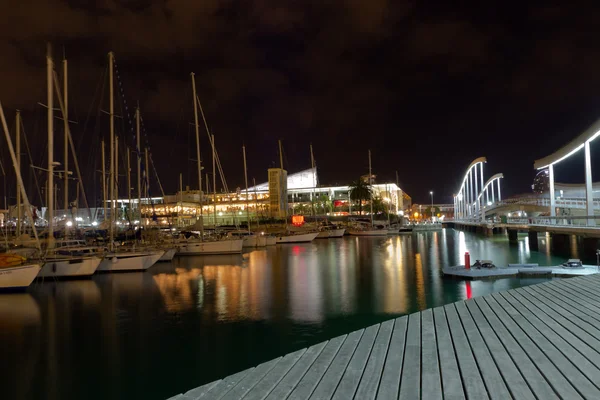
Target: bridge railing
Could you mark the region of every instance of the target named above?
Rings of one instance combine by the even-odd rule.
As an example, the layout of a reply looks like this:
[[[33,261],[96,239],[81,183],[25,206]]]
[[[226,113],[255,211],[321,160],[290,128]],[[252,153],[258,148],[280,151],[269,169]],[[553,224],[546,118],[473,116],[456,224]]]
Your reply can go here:
[[[555,217],[545,216],[539,217],[529,217],[507,218],[507,224],[530,225],[553,226],[578,227],[587,227],[600,228],[600,216],[559,216]]]

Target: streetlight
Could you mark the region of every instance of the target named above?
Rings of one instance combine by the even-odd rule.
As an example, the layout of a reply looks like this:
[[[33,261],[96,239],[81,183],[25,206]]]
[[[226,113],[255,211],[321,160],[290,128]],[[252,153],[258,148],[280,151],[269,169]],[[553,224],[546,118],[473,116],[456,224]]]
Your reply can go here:
[[[434,220],[433,218],[434,214],[433,199],[433,191],[430,191],[431,201],[431,222],[435,221]]]

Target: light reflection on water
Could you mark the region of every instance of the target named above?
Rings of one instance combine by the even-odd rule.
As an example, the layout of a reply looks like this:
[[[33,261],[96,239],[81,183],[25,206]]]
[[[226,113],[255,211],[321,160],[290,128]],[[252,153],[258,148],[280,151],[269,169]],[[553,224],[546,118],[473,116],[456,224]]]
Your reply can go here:
[[[467,298],[538,282],[544,279],[512,279],[466,282],[441,278],[440,270],[443,266],[461,264],[464,252],[468,249],[472,259],[491,259],[499,265],[515,262],[537,262],[543,265],[557,264],[565,259],[551,255],[546,237],[540,236],[539,252],[530,251],[526,238],[521,236],[518,245],[510,246],[504,237],[485,238],[450,230],[379,238],[348,237],[343,239],[316,241],[310,244],[286,245],[251,251],[241,255],[176,258],[172,263],[160,264],[143,273],[98,275],[89,280],[36,283],[26,294],[0,295],[0,355],[4,365],[11,365],[8,374],[0,374],[0,383],[11,399],[145,398],[161,399],[289,352],[353,330],[397,316]]]

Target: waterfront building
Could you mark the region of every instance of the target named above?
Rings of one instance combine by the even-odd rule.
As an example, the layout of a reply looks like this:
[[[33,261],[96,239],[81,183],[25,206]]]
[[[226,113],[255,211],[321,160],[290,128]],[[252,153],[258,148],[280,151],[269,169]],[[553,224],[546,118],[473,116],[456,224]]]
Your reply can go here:
[[[350,201],[351,185],[319,186],[316,167],[288,175],[286,171],[278,168],[269,169],[269,181],[249,188],[247,200],[245,188],[230,193],[204,194],[202,214],[205,225],[226,225],[246,223],[246,204],[248,204],[249,217],[251,221],[283,218],[287,215],[346,216],[358,216],[358,209]],[[198,190],[186,190],[178,193],[150,199],[142,199],[141,212],[144,223],[173,224],[184,226],[195,223],[200,215]],[[390,214],[402,215],[405,208],[410,207],[411,199],[405,192],[394,183],[374,183],[372,186],[374,197],[381,201]],[[127,210],[128,199],[120,199],[118,205],[121,210]],[[137,210],[137,199],[132,199],[132,208]],[[367,212],[365,206],[362,213]]]

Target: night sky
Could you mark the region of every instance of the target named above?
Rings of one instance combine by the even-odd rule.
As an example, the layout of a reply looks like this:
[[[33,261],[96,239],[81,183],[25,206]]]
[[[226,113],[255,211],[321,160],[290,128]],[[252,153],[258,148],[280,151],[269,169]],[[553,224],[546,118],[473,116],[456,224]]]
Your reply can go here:
[[[45,103],[45,42],[52,41],[58,71],[64,50],[70,64],[70,109],[81,165],[86,172],[88,197],[101,196],[92,176],[99,167],[99,137],[108,133],[108,117],[98,110],[108,51],[114,51],[129,111],[139,102],[152,153],[166,192],[177,190],[179,172],[184,172],[184,184],[197,186],[190,73],[196,72],[198,92],[216,141],[230,189],[243,185],[242,142],[247,145],[249,176],[266,182],[266,169],[277,161],[277,139],[283,139],[286,168],[291,172],[310,167],[309,143],[313,143],[321,184],[346,183],[367,172],[367,149],[372,149],[374,173],[382,180],[394,181],[397,169],[401,186],[416,201],[429,202],[429,190],[435,191],[435,202],[450,202],[468,164],[476,157],[487,156],[486,176],[503,171],[505,194],[530,193],[534,175],[533,162],[573,139],[600,116],[600,5],[590,8],[564,2],[532,1],[508,7],[505,2],[391,1],[380,0],[218,1],[21,0],[2,9],[0,28],[0,97],[12,130],[15,108],[21,108],[35,163],[44,164],[46,140],[45,111],[37,102]],[[557,181],[583,182],[583,152],[574,160],[557,165]],[[116,112],[125,117],[117,122],[118,134],[134,142],[120,94]],[[210,165],[206,132],[201,130],[204,161]],[[1,156],[5,168],[11,168],[3,138]],[[600,143],[593,143],[593,157],[600,157]],[[100,108],[108,110],[107,92]],[[56,152],[63,148],[59,137]]]

